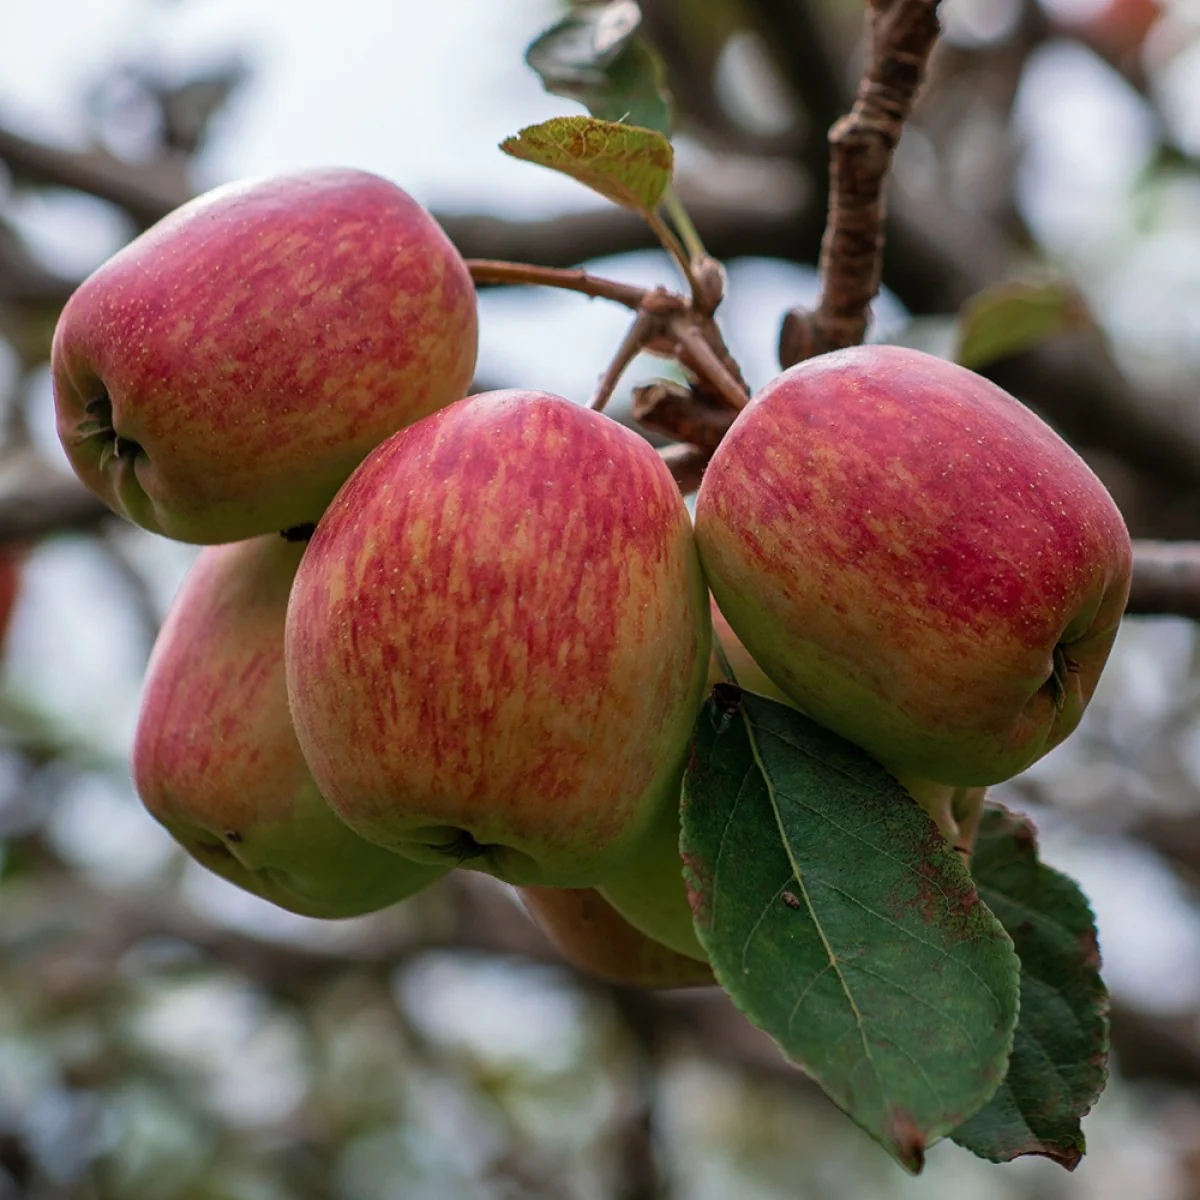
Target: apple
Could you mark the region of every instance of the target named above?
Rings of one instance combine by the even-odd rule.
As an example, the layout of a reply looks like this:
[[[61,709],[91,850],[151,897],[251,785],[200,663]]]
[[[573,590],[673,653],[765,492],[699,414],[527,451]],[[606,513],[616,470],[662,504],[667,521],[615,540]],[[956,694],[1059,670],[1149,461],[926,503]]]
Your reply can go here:
[[[1076,727],[1108,657],[1128,596],[1132,559],[1128,529],[1106,489],[1078,455],[1038,417],[993,383],[959,366],[912,349],[866,345],[809,359],[774,378],[739,415],[708,466],[696,502],[696,540],[714,597],[754,659],[796,705],[819,722],[865,748],[901,779],[973,788],[1011,778],[1063,740]]]
[[[681,955],[706,962],[707,956],[696,934],[680,846],[681,828],[681,797],[683,774],[682,768],[674,783],[670,804],[664,805],[655,822],[640,840],[634,854],[625,864],[608,875],[597,889],[620,915],[641,933]]]
[[[480,869],[515,884],[593,887],[631,858],[665,804],[675,804],[693,721],[703,697],[710,640],[708,601],[686,508],[665,464],[644,440],[605,416],[548,393],[501,391],[472,396],[388,438],[352,475],[317,526],[294,583],[287,618],[286,654],[289,695],[299,741],[319,787],[344,821],[366,838],[423,862]]]
[[[203,865],[246,890],[303,915],[331,918],[368,913],[405,898],[444,874],[444,869],[413,863],[365,841],[342,824],[322,798],[303,759],[288,713],[283,654],[287,598],[304,547],[274,535],[202,550],[173,602],[155,646],[146,676],[132,758],[135,785],[148,811]]]
[[[788,704],[792,703],[756,662],[734,631],[716,603],[713,599],[710,604],[713,647],[706,688],[709,692],[716,684],[729,681],[726,676],[725,667],[718,656],[718,646],[733,674],[733,682],[746,691]]]
[[[396,185],[365,171],[325,168],[221,187],[184,205],[114,255],[76,289],[59,318],[52,347],[52,371],[59,437],[75,472],[111,509],[147,529],[190,543],[228,542],[313,523],[355,466],[388,434],[463,396],[473,375],[477,345],[476,295],[466,264],[432,217]]]
[[[526,886],[517,889],[523,906],[558,953],[575,969],[620,986],[658,989],[704,986],[715,983],[708,964],[677,953],[641,933],[620,915],[601,893],[593,889],[573,889]]]

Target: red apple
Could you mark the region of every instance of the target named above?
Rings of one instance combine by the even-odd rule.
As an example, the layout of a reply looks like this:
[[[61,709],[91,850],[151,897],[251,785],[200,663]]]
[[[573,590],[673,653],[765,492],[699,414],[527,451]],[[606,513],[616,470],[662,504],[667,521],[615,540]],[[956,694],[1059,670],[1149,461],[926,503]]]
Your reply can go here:
[[[528,886],[517,889],[524,907],[560,955],[576,969],[619,986],[645,988],[678,988],[710,985],[715,982],[708,964],[677,953],[641,933],[620,915],[597,890],[553,888]]]
[[[288,712],[283,657],[284,626],[288,593],[304,548],[273,535],[202,551],[174,601],[155,647],[146,677],[133,754],[134,781],[147,808],[198,861],[230,881],[285,908],[315,917],[345,917],[376,910],[408,896],[445,873],[438,868],[413,863],[359,838],[339,821],[317,790],[297,744]]]
[[[994,384],[963,368],[915,350],[869,345],[807,360],[777,377],[740,413],[707,469],[697,500],[695,533],[714,597],[755,660],[797,705],[816,720],[867,749],[900,777],[972,788],[1011,778],[1064,739],[1077,725],[1108,656],[1129,592],[1132,557],[1128,531],[1106,489],[1077,454],[1039,418]]]
[[[328,169],[221,187],[181,207],[116,254],[81,285],[64,308],[55,331],[52,362],[59,436],[76,473],[112,510],[153,531],[191,543],[227,542],[314,522],[355,466],[387,435],[464,395],[473,374],[477,345],[476,296],[466,264],[432,217],[396,185],[364,171]]]
[[[370,840],[425,862],[480,868],[513,883],[592,887],[630,859],[665,804],[674,804],[692,725],[703,694],[709,649],[708,601],[695,551],[690,518],[668,470],[646,442],[605,416],[545,393],[509,390],[470,397],[389,438],[353,474],[317,527],[294,584],[287,620],[288,691],[300,742],[318,785],[344,820]]]

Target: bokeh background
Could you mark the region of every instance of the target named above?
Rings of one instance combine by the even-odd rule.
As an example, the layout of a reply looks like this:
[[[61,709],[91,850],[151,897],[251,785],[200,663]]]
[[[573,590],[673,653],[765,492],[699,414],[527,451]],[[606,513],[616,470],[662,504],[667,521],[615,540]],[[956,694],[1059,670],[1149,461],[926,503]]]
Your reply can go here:
[[[102,517],[73,483],[55,439],[46,362],[55,315],[74,284],[145,225],[192,193],[233,178],[336,162],[382,172],[434,210],[466,254],[565,265],[583,261],[632,282],[672,282],[672,268],[639,224],[568,181],[501,155],[495,144],[523,125],[576,108],[545,94],[522,60],[523,47],[564,9],[554,0],[58,0],[0,8],[0,596],[16,585],[0,674],[0,1200],[365,1200],[518,1197],[784,1200],[930,1197],[1183,1200],[1200,1196],[1200,688],[1195,625],[1180,617],[1131,618],[1080,733],[996,797],[1037,817],[1046,859],[1080,879],[1095,908],[1114,1006],[1114,1078],[1086,1127],[1091,1152],[1074,1176],[1033,1159],[995,1168],[943,1143],[918,1181],[906,1177],[742,1020],[719,992],[639,994],[587,981],[560,963],[503,887],[465,875],[371,919],[320,924],[274,910],[194,867],[138,806],[125,766],[143,670],[159,621],[195,552]],[[895,164],[885,279],[872,337],[948,349],[960,305],[998,280],[1055,277],[1075,288],[1094,320],[988,369],[1065,433],[1111,486],[1137,536],[1200,539],[1200,5],[1193,0],[945,0],[945,38]],[[848,104],[859,64],[862,9],[857,0],[642,0],[647,28],[665,57],[680,110],[680,189],[710,247],[731,269],[723,326],[752,386],[771,377],[780,313],[813,296],[826,178],[823,132]],[[565,294],[494,289],[483,294],[478,386],[533,386],[584,400],[625,326],[625,313]],[[627,380],[662,372],[639,361]]]

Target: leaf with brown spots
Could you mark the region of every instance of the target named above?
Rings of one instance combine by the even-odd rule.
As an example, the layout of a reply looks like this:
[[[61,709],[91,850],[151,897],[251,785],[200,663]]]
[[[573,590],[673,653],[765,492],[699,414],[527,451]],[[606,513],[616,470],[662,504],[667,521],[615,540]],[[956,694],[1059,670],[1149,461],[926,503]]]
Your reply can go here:
[[[556,118],[528,127],[501,143],[501,149],[510,155],[567,174],[617,204],[643,214],[652,212],[659,206],[673,173],[673,150],[670,142],[658,131],[580,116]]]
[[[1019,965],[1005,929],[980,899],[965,866],[914,799],[868,754],[788,707],[725,685],[705,706],[698,720],[684,786],[682,849],[698,934],[719,981],[749,1018],[774,1037],[785,1054],[815,1079],[831,1098],[909,1170],[919,1171],[927,1145],[946,1135],[987,1102],[1004,1075],[1017,1017]]]
[[[1109,1042],[1107,993],[1101,977],[1094,919],[1083,893],[1071,879],[1039,862],[1034,828],[1026,818],[990,804],[983,815],[971,865],[980,894],[1013,938],[1021,964],[1021,1008],[1009,1068],[1002,1085],[987,1105],[951,1135],[958,1144],[991,1161],[1007,1161],[1022,1155],[1043,1155],[1072,1171],[1086,1151],[1080,1121],[1098,1098],[1106,1079]]]
[[[988,287],[972,296],[959,311],[957,326],[957,346],[953,358],[961,365],[978,370],[998,360],[1031,348],[1048,339],[1062,333],[1094,328],[1094,322],[1082,298],[1075,289],[1059,280],[1005,282]]]

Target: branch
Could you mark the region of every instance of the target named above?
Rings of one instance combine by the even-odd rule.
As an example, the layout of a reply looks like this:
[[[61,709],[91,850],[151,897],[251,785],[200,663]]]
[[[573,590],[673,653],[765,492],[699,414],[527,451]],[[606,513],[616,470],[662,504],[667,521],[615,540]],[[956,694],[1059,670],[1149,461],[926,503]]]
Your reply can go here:
[[[655,380],[633,388],[633,414],[636,421],[645,428],[712,453],[725,435],[737,414],[727,405],[713,399],[708,392],[695,385],[689,386],[668,380]]]
[[[104,524],[118,519],[103,502],[72,477],[62,475],[47,466],[32,467],[22,481],[0,489],[0,545],[31,543],[57,534],[95,531]]]
[[[1166,614],[1183,616],[1200,622],[1200,542],[1162,542],[1142,540],[1135,542],[1135,563],[1132,590],[1126,612],[1133,614]]]
[[[691,494],[698,489],[711,453],[699,447],[681,444],[677,444],[658,450],[659,454],[670,471],[683,495]]]
[[[780,337],[779,359],[784,368],[819,353],[860,343],[865,335],[869,308],[881,284],[885,212],[884,187],[895,150],[922,81],[928,58],[938,35],[937,0],[869,0],[867,60],[853,110],[830,130],[831,166],[829,210],[820,259],[822,294],[816,311],[793,310],[785,317]]]
[[[467,259],[467,265],[476,285],[502,285],[545,286],[578,292],[593,298],[606,298],[636,311],[644,303],[648,289],[599,277],[579,269],[564,269],[507,261],[475,259]]]
[[[133,164],[102,151],[75,151],[54,147],[24,137],[0,125],[0,156],[17,179],[79,190],[115,204],[144,226],[152,224],[193,196],[188,180],[188,162],[185,156],[164,157],[145,164]]]

